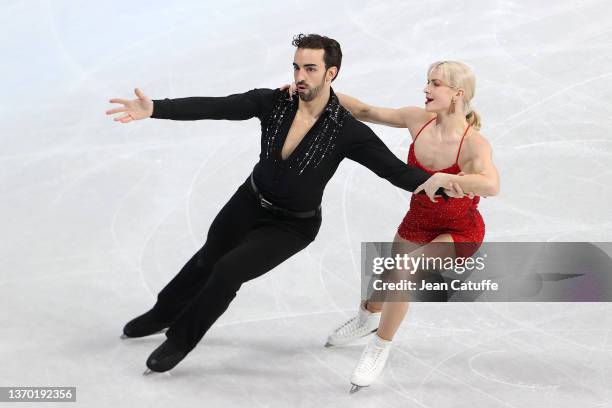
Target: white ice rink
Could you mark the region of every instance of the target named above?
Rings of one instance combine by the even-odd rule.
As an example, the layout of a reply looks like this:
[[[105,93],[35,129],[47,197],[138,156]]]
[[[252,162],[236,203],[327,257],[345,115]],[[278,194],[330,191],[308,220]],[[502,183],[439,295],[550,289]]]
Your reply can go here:
[[[612,241],[612,130],[612,7],[608,0],[514,1],[237,1],[1,1],[0,6],[1,141],[0,150],[0,386],[77,386],[77,402],[48,406],[121,407],[502,407],[612,407],[612,305],[608,303],[484,303],[414,304],[400,330],[386,371],[374,386],[349,396],[349,377],[365,343],[333,349],[323,348],[328,331],[353,313],[359,300],[359,253],[361,241],[391,241],[411,197],[353,162],[345,161],[327,187],[323,204],[323,225],[317,240],[302,252],[263,277],[244,285],[233,303],[195,350],[169,374],[142,377],[147,356],[166,338],[162,334],[135,340],[119,340],[124,322],[152,307],[156,294],[202,244],[212,218],[249,173],[259,154],[259,122],[181,122],[150,120],[121,125],[104,114],[110,97],[132,98],[135,86],[153,98],[230,94],[258,87],[277,87],[292,80],[293,34],[315,32],[338,39],[345,55],[334,89],[382,106],[422,105],[427,66],[438,59],[455,59],[471,65],[478,79],[474,105],[483,117],[482,133],[490,140],[501,177],[501,195],[480,201],[489,241]],[[407,130],[371,126],[399,157],[405,158],[410,142]],[[42,406],[38,404],[0,403],[4,406]]]

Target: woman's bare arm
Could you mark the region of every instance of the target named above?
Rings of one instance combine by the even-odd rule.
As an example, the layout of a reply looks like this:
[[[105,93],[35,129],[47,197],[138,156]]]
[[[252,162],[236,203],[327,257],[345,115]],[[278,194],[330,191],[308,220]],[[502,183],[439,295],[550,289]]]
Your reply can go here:
[[[421,125],[432,116],[422,108],[415,107],[387,108],[369,105],[355,98],[345,94],[340,93],[336,93],[342,105],[351,112],[352,115],[359,120],[372,123],[381,124],[393,127],[402,128],[411,128]]]
[[[494,196],[498,194],[500,189],[499,175],[492,158],[492,150],[488,141],[479,134],[473,134],[472,136],[465,139],[460,164],[462,171],[466,173],[464,176],[452,176],[452,181],[457,182],[464,191],[468,191],[480,196]]]

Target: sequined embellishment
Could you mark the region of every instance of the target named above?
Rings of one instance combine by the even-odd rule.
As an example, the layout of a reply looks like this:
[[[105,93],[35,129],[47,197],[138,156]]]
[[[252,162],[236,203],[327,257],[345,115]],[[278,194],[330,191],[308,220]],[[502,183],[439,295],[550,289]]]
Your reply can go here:
[[[351,114],[341,106],[336,95],[332,93],[330,101],[326,106],[324,112],[311,131],[312,135],[301,142],[287,160],[290,168],[296,168],[301,175],[308,167],[316,168],[328,156],[335,146],[336,139],[341,129],[345,117]],[[281,95],[272,111],[264,131],[264,141],[265,157],[278,160],[276,153],[283,146],[278,147],[279,134],[285,115],[289,112],[297,109],[297,101],[288,101],[285,95]]]
[[[263,147],[266,159],[274,156],[276,145],[276,141],[283,122],[283,120],[288,110],[293,107],[293,103],[287,100],[286,95],[281,94],[278,99],[272,110],[263,133]]]

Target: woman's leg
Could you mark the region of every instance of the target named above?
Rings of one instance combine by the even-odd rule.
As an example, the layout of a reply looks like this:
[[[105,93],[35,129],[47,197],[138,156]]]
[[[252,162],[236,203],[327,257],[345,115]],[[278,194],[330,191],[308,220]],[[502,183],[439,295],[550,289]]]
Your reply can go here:
[[[403,238],[397,233],[396,233],[394,237],[392,249],[392,255],[395,256],[399,251],[401,245],[401,249],[406,252],[410,252],[420,247],[420,245],[414,243]],[[369,311],[374,313],[378,312],[382,312],[384,307],[385,302],[381,301],[373,301],[367,300],[362,302],[363,306]]]
[[[400,325],[408,309],[409,301],[402,301],[406,296],[402,296],[398,299],[393,299],[394,295],[386,292],[380,323],[376,334],[365,347],[360,359],[351,376],[352,389],[351,393],[356,391],[362,387],[371,385],[381,373],[387,361],[392,343],[392,339]],[[415,248],[413,243],[406,243],[397,235],[393,245],[392,255],[405,255],[419,257],[441,257],[454,256],[455,251],[452,245],[443,244],[454,242],[450,234],[441,234],[424,246]],[[393,282],[409,276],[402,276],[403,272],[396,270],[388,276]],[[423,274],[428,272],[417,269],[415,275],[410,277],[422,278]]]
[[[356,315],[344,322],[332,331],[328,337],[326,347],[346,344],[375,332],[379,329],[381,316],[384,303],[383,301],[366,300],[361,302]],[[392,254],[394,251],[393,247],[400,245],[406,253],[420,246],[405,240],[396,234],[392,247]]]
[[[430,243],[420,247],[418,245],[405,240],[396,234],[393,247],[393,257],[397,254],[403,255],[408,252],[408,255],[420,256],[422,253],[427,257],[442,257],[455,256],[453,245],[436,245],[436,243],[452,243],[454,238],[449,234],[442,234],[433,239]],[[409,302],[397,301],[389,301],[385,302],[377,302],[372,306],[382,308],[382,314],[381,319],[377,333],[380,338],[388,341],[392,340],[406,314],[409,307]]]

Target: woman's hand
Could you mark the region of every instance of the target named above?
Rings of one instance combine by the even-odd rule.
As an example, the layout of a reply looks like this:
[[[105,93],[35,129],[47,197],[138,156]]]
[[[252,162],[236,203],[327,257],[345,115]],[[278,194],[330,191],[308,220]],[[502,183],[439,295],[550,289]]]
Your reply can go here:
[[[297,89],[295,82],[290,83],[292,84],[286,84],[281,87],[280,88],[281,91],[287,90],[288,92],[288,99],[291,100],[292,100],[292,96],[296,93]]]
[[[432,202],[437,202],[435,198],[440,196],[435,195],[435,194],[439,188],[443,188],[445,193],[451,198],[463,198],[465,194],[460,185],[455,181],[455,177],[464,175],[464,173],[460,173],[456,176],[451,174],[443,173],[435,173],[424,183],[417,188],[413,194],[417,194],[423,190]],[[474,197],[473,192],[466,195],[470,198]]]
[[[465,196],[466,196],[472,200],[475,196],[474,192],[470,192],[466,194],[460,185],[456,180],[451,181],[452,185],[452,189],[451,190],[445,189],[445,193],[450,197],[457,198],[461,198]],[[456,175],[459,176],[463,176],[467,173],[461,172]]]
[[[440,197],[435,195],[438,189],[441,187],[450,192],[449,197],[453,197],[452,185],[451,181],[446,173],[435,173],[424,183],[419,186],[414,192],[414,194],[418,194],[423,190],[432,202],[437,202],[435,197]]]

